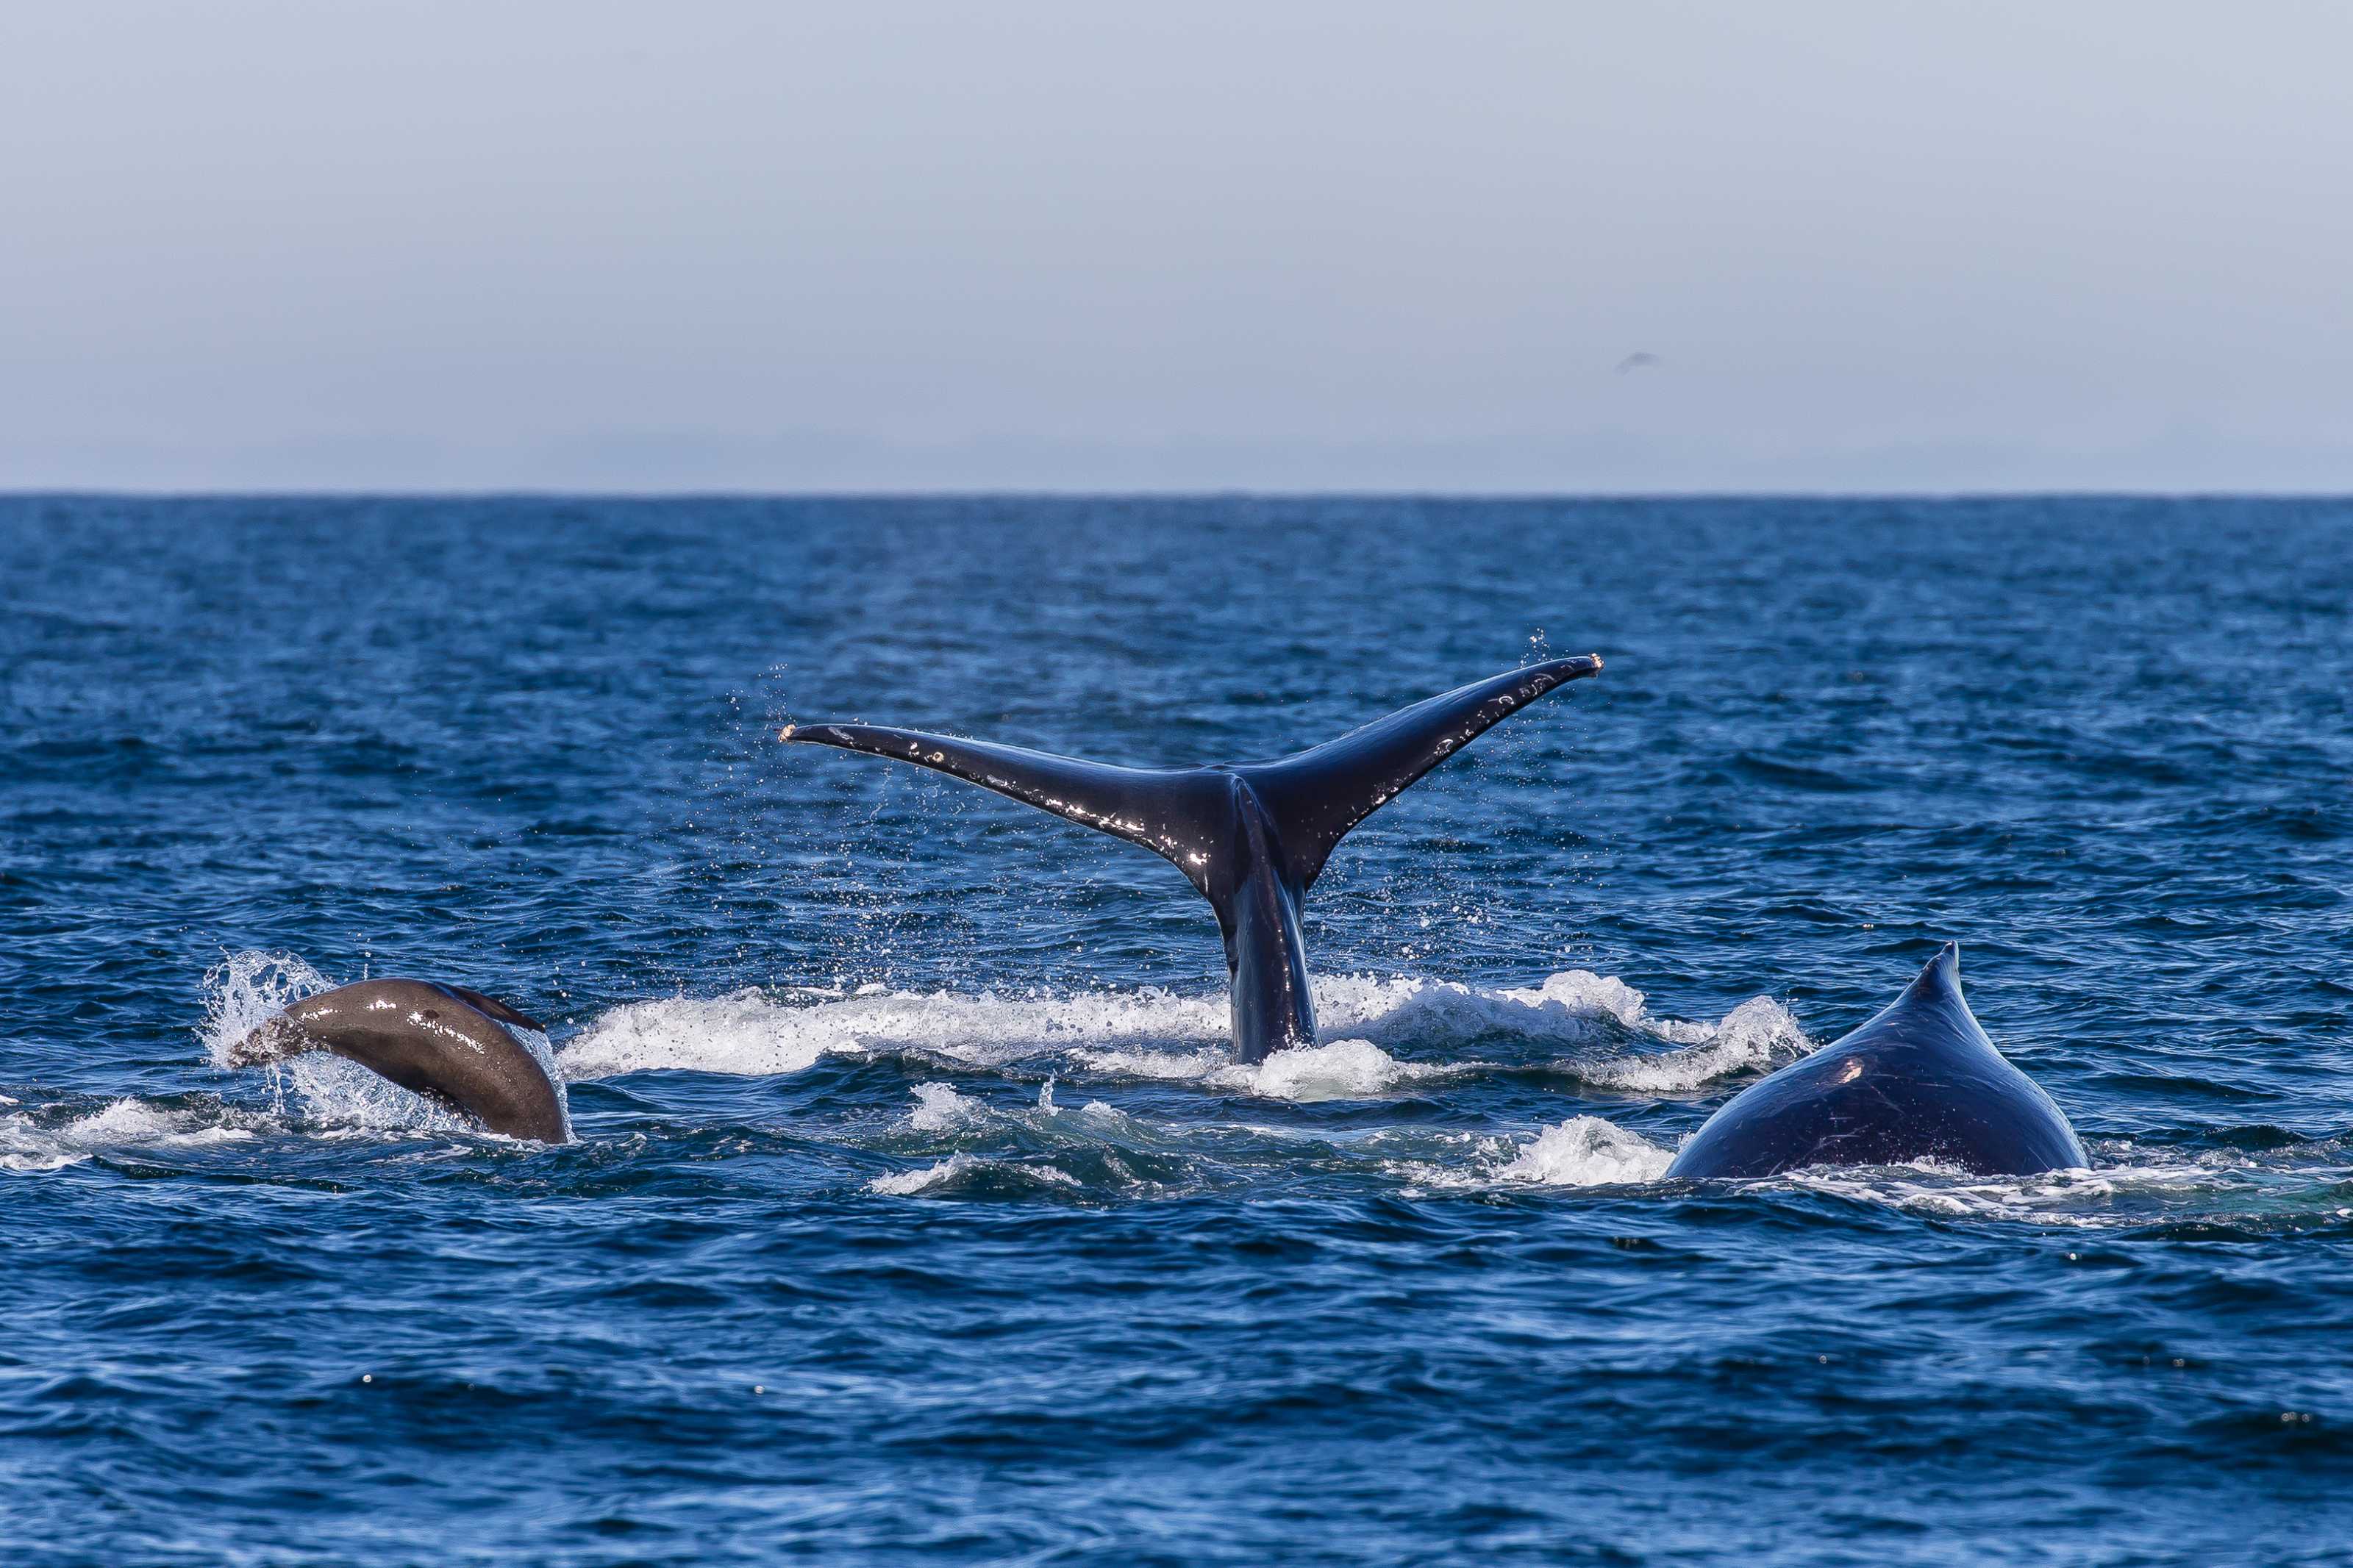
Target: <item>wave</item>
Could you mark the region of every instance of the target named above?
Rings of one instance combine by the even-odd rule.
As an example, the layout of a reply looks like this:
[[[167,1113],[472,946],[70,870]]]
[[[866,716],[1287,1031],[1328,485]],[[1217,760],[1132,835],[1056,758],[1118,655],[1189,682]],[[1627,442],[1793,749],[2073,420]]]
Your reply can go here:
[[[865,1185],[881,1195],[1020,1196],[1044,1194],[1065,1197],[1157,1196],[1197,1188],[1218,1180],[1206,1157],[1216,1143],[1234,1136],[1230,1127],[1158,1127],[1098,1100],[1068,1109],[1057,1103],[1055,1079],[1039,1087],[1034,1101],[1018,1106],[996,1105],[937,1081],[917,1085],[911,1091],[917,1104],[902,1123],[876,1142],[877,1152],[926,1159],[927,1163],[874,1176]]]
[[[1504,1040],[1537,1047],[1559,1071],[1599,1087],[1672,1094],[1800,1055],[1812,1044],[1786,1008],[1767,996],[1752,998],[1713,1025],[1653,1016],[1641,994],[1616,978],[1569,970],[1532,987],[1487,989],[1415,977],[1330,976],[1314,981],[1314,1005],[1330,1044],[1277,1054],[1254,1068],[1231,1061],[1224,997],[1185,997],[1157,989],[1014,996],[905,991],[744,990],[708,999],[677,997],[624,1006],[599,1016],[557,1055],[563,1073],[574,1081],[661,1068],[760,1076],[804,1071],[827,1055],[898,1055],[987,1069],[1048,1056],[1091,1078],[1194,1082],[1231,1092],[1294,1100],[1377,1096],[1424,1080],[1489,1069],[1493,1063],[1403,1061],[1396,1054]]]
[[[1815,1168],[1789,1173],[1763,1184],[1897,1208],[1926,1215],[2096,1228],[2134,1227],[2190,1222],[2259,1229],[2353,1218],[2353,1165],[2341,1141],[2324,1141],[2257,1155],[2226,1149],[2187,1153],[2171,1149],[2144,1149],[2126,1140],[2094,1145],[2093,1168],[2019,1177],[1981,1177],[1932,1162],[1884,1168]]]
[[[1615,1090],[1672,1096],[1803,1053],[1811,1044],[1785,1007],[1760,995],[1712,1024],[1654,1016],[1641,994],[1615,978],[1567,970],[1528,987],[1484,988],[1414,977],[1331,976],[1315,983],[1318,1015],[1338,1037],[1249,1067],[1230,1059],[1224,1000],[1148,990],[1018,996],[883,991],[740,991],[712,999],[669,998],[609,1010],[554,1053],[543,1037],[524,1035],[563,1082],[664,1068],[750,1076],[803,1070],[828,1055],[891,1056],[965,1071],[1049,1068],[1035,1102],[1008,1105],[935,1081],[915,1086],[912,1110],[868,1152],[913,1163],[870,1178],[876,1194],[1115,1200],[1260,1184],[1279,1173],[1368,1173],[1413,1192],[1650,1187],[1659,1191],[1673,1150],[1598,1116],[1517,1132],[1398,1126],[1359,1131],[1258,1126],[1229,1116],[1155,1122],[1099,1100],[1067,1109],[1055,1103],[1056,1083],[1185,1083],[1221,1095],[1287,1102],[1372,1099],[1531,1067]],[[2285,1148],[2185,1150],[2112,1142],[2097,1148],[2097,1169],[2012,1179],[1982,1179],[1930,1163],[1880,1169],[1812,1169],[1746,1185],[1761,1198],[1829,1198],[1934,1216],[2086,1227],[2205,1225],[2248,1229],[2353,1218],[2353,1161],[2340,1143],[2297,1142]],[[0,1170],[51,1171],[123,1150],[190,1150],[325,1122],[329,1130],[480,1136],[468,1121],[341,1058],[314,1052],[264,1069],[274,1103],[259,1111],[131,1099],[21,1108],[0,1097]],[[212,1060],[281,1008],[337,983],[290,953],[230,952],[206,975],[199,1037]]]
[[[127,1098],[116,1100],[95,1110],[60,1116],[58,1109],[11,1112],[0,1118],[0,1170],[50,1171],[82,1163],[101,1154],[127,1150],[199,1148],[250,1140],[255,1132],[216,1111],[211,1114]]]
[[[1387,1173],[1405,1182],[1408,1196],[1436,1189],[1494,1191],[1521,1187],[1639,1187],[1659,1183],[1673,1157],[1673,1151],[1598,1116],[1579,1115],[1525,1136],[1456,1132],[1442,1140],[1447,1146],[1432,1154],[1385,1160]]]
[[[997,1067],[1055,1050],[1223,1039],[1226,1026],[1223,1002],[1182,998],[1154,989],[1050,997],[885,991],[870,985],[854,994],[802,987],[774,994],[753,987],[709,999],[681,997],[625,1005],[599,1016],[558,1053],[565,1074],[575,1080],[639,1071],[680,1068],[733,1075],[770,1075],[802,1071],[828,1054],[867,1055],[913,1052],[977,1067]]]
[[[872,1178],[868,1190],[885,1195],[960,1195],[976,1192],[1085,1191],[1109,1195],[1157,1193],[1262,1175],[1269,1165],[1304,1173],[1322,1167],[1380,1173],[1414,1190],[1640,1185],[1658,1182],[1672,1157],[1672,1151],[1599,1117],[1577,1116],[1525,1137],[1441,1129],[1383,1128],[1355,1136],[1240,1124],[1159,1123],[1096,1100],[1069,1110],[1056,1103],[1056,1080],[1049,1079],[1032,1104],[1002,1107],[938,1081],[913,1086],[914,1109],[878,1143],[881,1151],[924,1158],[930,1163]]]
[[[1042,1198],[1051,1201],[1124,1201],[1323,1175],[1369,1177],[1411,1199],[1434,1194],[1598,1189],[1670,1204],[1694,1195],[1688,1184],[1664,1182],[1674,1149],[1602,1118],[1584,1114],[1521,1133],[1398,1125],[1359,1131],[1146,1120],[1099,1101],[1061,1109],[1050,1080],[1033,1104],[1003,1105],[939,1082],[914,1087],[915,1107],[890,1131],[867,1144],[871,1152],[917,1163],[869,1179],[868,1191],[887,1196]],[[1766,1204],[1830,1199],[1921,1215],[2106,1231],[2181,1226],[2251,1234],[2353,1220],[2353,1166],[2341,1142],[2253,1154],[2224,1150],[2189,1154],[2112,1142],[2099,1147],[2097,1168],[2012,1178],[1982,1178],[1929,1162],[1894,1167],[1810,1169],[1713,1190],[1712,1203],[1738,1194]]]
[[[1079,1189],[1082,1184],[1079,1178],[1048,1163],[1006,1162],[959,1153],[924,1168],[877,1177],[868,1184],[871,1191],[888,1195],[914,1195],[926,1193],[968,1192],[977,1187],[1018,1190],[1023,1187]]]
[[[1547,1129],[1520,1149],[1515,1157],[1494,1173],[1497,1180],[1555,1186],[1580,1186],[1651,1184],[1662,1178],[1674,1152],[1600,1118],[1581,1115]]]

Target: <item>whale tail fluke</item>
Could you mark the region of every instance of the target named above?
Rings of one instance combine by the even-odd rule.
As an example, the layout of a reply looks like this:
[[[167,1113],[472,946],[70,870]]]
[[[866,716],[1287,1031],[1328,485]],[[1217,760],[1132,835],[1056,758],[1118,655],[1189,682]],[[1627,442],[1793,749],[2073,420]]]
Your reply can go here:
[[[1339,738],[1285,758],[1265,763],[1151,769],[1118,766],[1009,746],[881,726],[826,722],[787,726],[780,740],[833,745],[942,771],[1072,821],[1148,847],[1175,863],[1221,911],[1245,872],[1233,861],[1247,851],[1237,827],[1237,784],[1256,798],[1282,858],[1276,871],[1297,892],[1312,885],[1339,839],[1362,820],[1493,724],[1567,682],[1599,672],[1598,657],[1553,659],[1482,680],[1401,710]]]
[[[1599,658],[1549,659],[1418,703],[1322,745],[1277,761],[1168,769],[1133,769],[991,743],[879,726],[827,722],[785,727],[780,740],[827,744],[911,763],[957,776],[1055,815],[1150,848],[1176,865],[1212,905],[1226,943],[1236,1058],[1244,1064],[1262,1061],[1270,1051],[1314,1044],[1316,1035],[1298,914],[1304,895],[1341,838],[1362,820],[1493,724],[1565,683],[1599,671]]]
[[[1021,748],[883,726],[827,722],[786,727],[779,737],[786,741],[827,744],[913,763],[951,774],[1071,821],[1150,848],[1177,865],[1207,897],[1217,898],[1208,873],[1219,852],[1216,826],[1225,814],[1226,785],[1207,769],[1139,769],[1102,763]]]
[[[1237,766],[1233,771],[1249,783],[1274,822],[1285,856],[1287,879],[1303,891],[1314,883],[1333,849],[1354,826],[1493,725],[1569,680],[1597,675],[1603,666],[1597,656],[1552,659],[1475,682],[1391,713],[1345,735],[1277,762]]]

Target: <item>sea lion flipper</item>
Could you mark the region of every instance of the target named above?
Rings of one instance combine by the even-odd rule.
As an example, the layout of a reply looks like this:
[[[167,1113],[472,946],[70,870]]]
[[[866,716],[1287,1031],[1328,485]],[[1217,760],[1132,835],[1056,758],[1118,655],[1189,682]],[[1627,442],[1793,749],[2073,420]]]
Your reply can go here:
[[[543,1024],[509,1005],[466,987],[444,983],[443,988],[479,1011],[501,1023],[512,1025],[543,1035],[546,1031]]]

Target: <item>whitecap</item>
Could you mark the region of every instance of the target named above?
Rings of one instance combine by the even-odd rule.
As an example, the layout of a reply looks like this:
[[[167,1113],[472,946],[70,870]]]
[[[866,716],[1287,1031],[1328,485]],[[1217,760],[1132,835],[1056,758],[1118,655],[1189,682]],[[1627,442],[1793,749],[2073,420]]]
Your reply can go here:
[[[980,1163],[973,1156],[959,1152],[945,1160],[926,1167],[877,1176],[867,1184],[870,1190],[879,1194],[892,1195],[913,1195],[953,1180],[974,1169]]]
[[[1582,1186],[1649,1184],[1662,1179],[1673,1157],[1672,1152],[1653,1143],[1634,1131],[1593,1116],[1577,1116],[1544,1130],[1535,1140],[1522,1146],[1514,1158],[1493,1173],[1502,1181],[1556,1186]]]
[[[919,1103],[909,1118],[909,1126],[915,1131],[936,1132],[975,1127],[984,1120],[987,1109],[980,1103],[963,1095],[948,1084],[933,1082],[917,1085],[910,1091]]]
[[[1449,1070],[1443,1067],[1400,1062],[1366,1039],[1342,1039],[1324,1046],[1277,1051],[1255,1067],[1229,1066],[1211,1075],[1211,1081],[1219,1087],[1268,1098],[1306,1102],[1333,1100],[1377,1098],[1409,1081],[1439,1076]]]
[[[2343,1165],[2316,1166],[2308,1151],[2289,1169],[2229,1151],[2181,1156],[2168,1151],[2143,1153],[2127,1145],[2110,1152],[2124,1158],[2094,1167],[2006,1177],[1982,1177],[1932,1160],[1886,1167],[1810,1167],[1767,1179],[1771,1184],[1931,1215],[2025,1222],[2089,1229],[2193,1218],[2222,1223],[2264,1219],[2304,1211],[2301,1195],[2281,1204],[2282,1191],[2306,1194],[2316,1180],[2353,1176]]]
[[[969,1178],[983,1171],[1001,1173],[1037,1186],[1076,1188],[1082,1184],[1078,1178],[1049,1163],[999,1161],[961,1152],[929,1166],[875,1177],[867,1184],[868,1190],[882,1194],[910,1196],[961,1185]]]
[[[999,1066],[1043,1051],[1120,1048],[1222,1038],[1225,1005],[1151,990],[1130,993],[1084,993],[1064,997],[892,992],[781,1000],[754,988],[712,999],[675,998],[623,1006],[596,1019],[558,1055],[565,1074],[575,1080],[662,1068],[760,1076],[805,1070],[825,1055],[914,1052],[983,1066]]]
[[[1652,1028],[1661,1038],[1678,1042],[1682,1048],[1652,1054],[1629,1054],[1573,1065],[1574,1075],[1586,1081],[1625,1090],[1668,1094],[1688,1093],[1712,1081],[1746,1071],[1759,1071],[1806,1054],[1814,1045],[1785,1007],[1769,997],[1758,996],[1738,1005],[1713,1028],[1672,1022]]]

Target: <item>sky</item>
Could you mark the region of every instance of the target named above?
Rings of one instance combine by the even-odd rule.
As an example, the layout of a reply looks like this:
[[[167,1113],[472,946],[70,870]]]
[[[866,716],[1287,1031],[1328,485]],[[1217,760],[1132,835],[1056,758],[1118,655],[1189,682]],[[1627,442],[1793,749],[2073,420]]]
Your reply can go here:
[[[2353,5],[2287,0],[2234,6],[2149,0],[1567,4],[900,4],[561,0],[31,0],[0,8],[0,488],[166,489],[1753,491],[2353,490]]]

